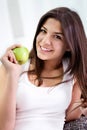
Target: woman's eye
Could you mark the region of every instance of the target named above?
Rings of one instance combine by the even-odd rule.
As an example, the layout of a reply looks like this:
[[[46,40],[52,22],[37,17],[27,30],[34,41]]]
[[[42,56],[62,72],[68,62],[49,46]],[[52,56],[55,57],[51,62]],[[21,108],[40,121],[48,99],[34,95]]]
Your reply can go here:
[[[44,29],[40,29],[40,32],[46,33],[46,30]]]
[[[62,40],[62,37],[58,35],[55,35],[55,38],[58,39]]]

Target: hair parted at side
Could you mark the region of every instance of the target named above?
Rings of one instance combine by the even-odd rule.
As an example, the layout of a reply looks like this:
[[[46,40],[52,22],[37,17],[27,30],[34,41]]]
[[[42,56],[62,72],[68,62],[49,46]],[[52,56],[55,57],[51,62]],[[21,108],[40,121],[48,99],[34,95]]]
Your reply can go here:
[[[70,52],[69,52],[64,55],[64,59],[68,58],[69,62],[67,70],[71,74],[75,76],[81,88],[84,99],[87,99],[87,86],[86,75],[87,77],[86,70],[87,66],[86,45],[86,37],[83,25],[81,19],[76,11],[70,9],[66,7],[57,7],[59,8],[55,8],[49,11],[42,16],[38,24],[37,28],[33,42],[33,47],[30,53],[30,58],[33,58],[35,63],[34,73],[39,77],[43,69],[44,63],[42,60],[37,57],[36,46],[36,38],[39,33],[42,26],[48,18],[53,18],[57,20],[61,23],[64,36],[66,43],[69,47],[70,48]]]

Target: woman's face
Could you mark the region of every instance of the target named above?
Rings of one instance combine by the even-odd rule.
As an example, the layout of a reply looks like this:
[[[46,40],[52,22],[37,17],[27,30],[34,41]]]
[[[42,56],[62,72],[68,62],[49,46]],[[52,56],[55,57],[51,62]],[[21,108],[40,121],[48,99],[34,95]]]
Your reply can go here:
[[[40,59],[45,60],[61,60],[61,58],[62,58],[64,54],[67,49],[67,46],[64,40],[64,36],[62,30],[61,23],[57,20],[53,18],[50,18],[46,20],[46,21],[41,28],[39,33],[36,39],[36,45],[37,55]]]

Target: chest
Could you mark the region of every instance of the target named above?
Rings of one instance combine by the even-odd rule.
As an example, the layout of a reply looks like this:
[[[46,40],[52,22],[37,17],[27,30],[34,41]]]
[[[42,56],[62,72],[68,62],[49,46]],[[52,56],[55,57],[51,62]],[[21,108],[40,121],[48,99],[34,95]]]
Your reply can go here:
[[[72,90],[72,82],[69,82],[67,86],[66,87],[66,83],[61,84],[56,87],[37,87],[33,86],[30,82],[26,82],[26,83],[21,82],[19,85],[18,91],[17,94],[17,107],[20,111],[24,111],[27,110],[31,112],[32,110],[32,112],[36,112],[36,113],[41,111],[42,113],[47,112],[47,113],[50,112],[48,113],[52,112],[50,113],[58,112],[60,113],[65,111],[67,108],[71,100]]]

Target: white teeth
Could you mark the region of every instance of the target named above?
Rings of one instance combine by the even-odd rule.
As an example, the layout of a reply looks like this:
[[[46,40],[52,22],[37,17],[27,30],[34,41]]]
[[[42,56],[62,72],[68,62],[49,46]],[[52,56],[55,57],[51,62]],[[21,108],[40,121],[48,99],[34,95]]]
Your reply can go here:
[[[41,47],[42,50],[47,51],[51,51],[47,48]]]

